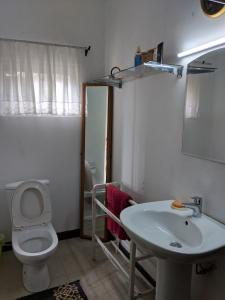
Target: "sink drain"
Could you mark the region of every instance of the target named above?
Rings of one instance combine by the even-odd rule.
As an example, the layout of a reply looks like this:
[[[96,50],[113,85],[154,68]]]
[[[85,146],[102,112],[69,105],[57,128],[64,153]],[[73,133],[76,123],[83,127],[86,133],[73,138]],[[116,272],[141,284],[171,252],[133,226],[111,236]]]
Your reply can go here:
[[[182,246],[179,242],[173,241],[175,242],[171,242],[170,245],[170,246],[178,248],[182,248]]]

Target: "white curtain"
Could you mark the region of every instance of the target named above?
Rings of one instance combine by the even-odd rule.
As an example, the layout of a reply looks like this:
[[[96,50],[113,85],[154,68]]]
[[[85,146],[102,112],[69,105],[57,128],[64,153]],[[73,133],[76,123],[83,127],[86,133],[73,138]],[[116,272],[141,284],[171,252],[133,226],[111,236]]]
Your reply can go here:
[[[201,77],[198,73],[197,75],[188,75],[187,84],[186,102],[185,107],[185,118],[189,118],[188,119],[192,118],[194,119],[198,117],[199,111],[200,91],[201,81],[200,83]]]
[[[80,115],[80,68],[81,50],[73,48],[22,42],[6,41],[0,40],[0,115],[59,115],[63,116],[76,115]]]

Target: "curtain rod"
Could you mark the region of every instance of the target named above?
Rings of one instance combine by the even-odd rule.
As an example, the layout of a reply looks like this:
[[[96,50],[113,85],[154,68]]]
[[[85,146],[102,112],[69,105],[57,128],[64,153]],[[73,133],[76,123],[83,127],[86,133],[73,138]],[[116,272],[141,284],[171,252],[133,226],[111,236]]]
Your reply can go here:
[[[1,41],[6,41],[19,42],[30,43],[42,45],[56,46],[61,47],[67,47],[79,49],[83,49],[85,52],[85,56],[87,56],[89,51],[91,50],[91,46],[90,45],[88,46],[78,46],[66,44],[60,44],[54,43],[42,42],[27,40],[12,39],[6,38],[1,38],[0,36],[0,41],[3,40]]]

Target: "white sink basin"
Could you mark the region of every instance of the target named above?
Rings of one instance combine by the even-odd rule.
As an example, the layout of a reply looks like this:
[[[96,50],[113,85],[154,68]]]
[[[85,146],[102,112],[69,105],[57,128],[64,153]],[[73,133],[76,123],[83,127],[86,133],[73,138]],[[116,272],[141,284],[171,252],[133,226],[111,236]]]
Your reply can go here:
[[[191,281],[191,264],[206,258],[210,255],[216,253],[223,252],[225,248],[225,225],[222,224],[203,214],[198,218],[192,216],[193,212],[190,208],[185,208],[181,210],[173,209],[171,207],[172,200],[166,200],[164,201],[150,202],[132,206],[123,210],[120,216],[121,221],[132,240],[142,247],[153,252],[158,259],[158,264],[157,287],[156,299],[184,299],[190,299],[190,283],[188,286],[188,280]],[[186,284],[186,290],[183,286],[179,294],[177,290],[177,283],[182,277]],[[165,292],[159,291],[159,286],[164,287]],[[172,292],[173,283],[176,293]]]
[[[224,247],[225,245],[225,225],[222,224],[203,214],[200,218],[192,217],[193,211],[187,208],[180,210],[172,209],[171,206],[172,200],[167,200],[165,201],[151,202],[132,206],[124,210],[123,211],[120,216],[121,221],[130,237],[139,244],[146,249],[151,249],[157,255],[161,257],[189,261],[199,259],[208,255]]]

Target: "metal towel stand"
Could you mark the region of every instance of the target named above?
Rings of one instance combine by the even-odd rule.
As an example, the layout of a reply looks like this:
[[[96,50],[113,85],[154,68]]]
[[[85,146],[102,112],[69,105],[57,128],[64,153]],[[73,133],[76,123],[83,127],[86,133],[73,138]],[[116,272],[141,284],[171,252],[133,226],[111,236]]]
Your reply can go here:
[[[96,245],[98,244],[112,264],[125,276],[129,283],[128,299],[131,300],[137,299],[151,293],[154,289],[143,275],[138,271],[136,267],[136,262],[137,262],[153,257],[152,254],[137,256],[136,253],[137,248],[134,241],[130,240],[130,259],[123,253],[119,247],[120,240],[116,237],[115,241],[111,241],[107,243],[103,243],[99,236],[96,233],[96,220],[100,218],[104,218],[109,217],[122,227],[123,226],[119,218],[112,213],[105,205],[96,198],[96,194],[98,191],[106,189],[108,184],[112,184],[121,189],[121,184],[114,182],[111,183],[103,184],[98,184],[94,185],[92,192],[92,254],[93,260],[95,260],[96,254]],[[123,259],[129,263],[129,271],[128,273],[118,260],[113,254],[107,247],[108,244],[111,244],[115,248],[116,252],[120,254]],[[135,273],[136,269],[140,275],[150,288],[144,291],[140,291],[135,284]],[[97,206],[103,210],[105,214],[98,216],[96,214]],[[132,205],[139,205],[134,201],[129,199],[129,203]]]

